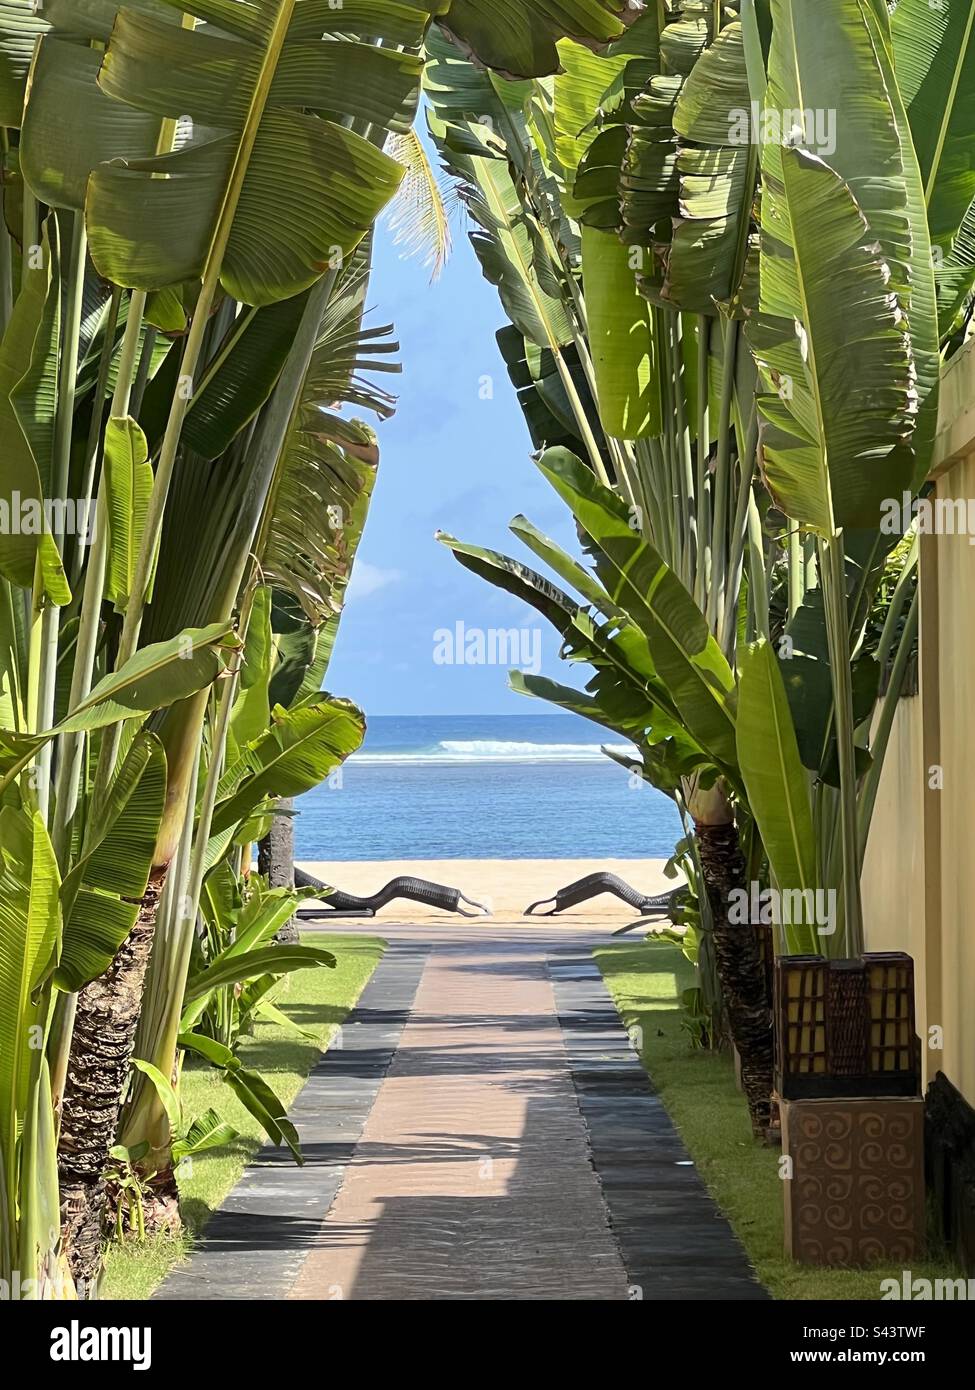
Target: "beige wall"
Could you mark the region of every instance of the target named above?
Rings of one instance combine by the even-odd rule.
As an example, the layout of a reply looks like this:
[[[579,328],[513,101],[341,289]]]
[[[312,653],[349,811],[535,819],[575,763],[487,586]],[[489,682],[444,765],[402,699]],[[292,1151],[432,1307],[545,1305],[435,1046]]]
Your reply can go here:
[[[901,700],[895,720],[867,848],[862,885],[868,950],[903,949],[915,958],[918,1024],[928,1074],[941,1068],[971,1103],[975,1103],[975,800],[971,791],[975,786],[975,546],[965,535],[929,537],[922,541],[921,567],[920,696]],[[937,497],[975,498],[975,451],[946,463],[936,479]],[[943,1033],[943,1053],[928,1046],[928,1030],[939,1025]],[[930,790],[931,769],[940,768],[941,790]],[[956,448],[960,437],[956,413],[951,438]]]
[[[920,697],[901,699],[895,716],[867,844],[862,883],[866,946],[869,951],[898,950],[910,954],[915,962],[917,1025],[922,1039],[926,1034],[924,960],[925,897],[924,892],[922,703]]]
[[[975,548],[966,536],[944,536],[937,538],[938,632],[940,702],[938,722],[943,788],[940,798],[940,890],[941,992],[944,1051],[943,1070],[970,1101],[975,1099],[975,842],[972,793],[975,782]],[[937,484],[938,496],[975,498],[975,455],[970,455],[941,475]]]

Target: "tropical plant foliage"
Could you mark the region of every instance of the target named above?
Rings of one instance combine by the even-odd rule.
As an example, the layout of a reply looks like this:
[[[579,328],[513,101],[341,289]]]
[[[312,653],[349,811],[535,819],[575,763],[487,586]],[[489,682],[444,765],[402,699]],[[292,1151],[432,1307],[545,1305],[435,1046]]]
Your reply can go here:
[[[6,449],[0,476],[0,776],[4,785],[1,961],[4,1043],[0,1275],[44,1292],[91,1285],[100,1265],[105,1172],[113,1158],[128,1207],[180,1158],[228,1138],[218,1117],[184,1118],[171,1095],[180,1044],[225,1049],[209,1058],[277,1140],[298,1146],[268,1083],[239,1064],[235,1041],[253,1017],[274,1012],[273,983],[300,966],[333,964],[328,952],[268,944],[295,897],[247,881],[246,845],[277,803],[325,778],[362,740],[361,712],[319,692],[379,462],[375,434],[357,414],[389,415],[394,399],[372,380],[391,366],[389,331],[364,320],[372,226],[405,174],[386,144],[407,139],[419,100],[422,39],[439,5],[278,0],[67,4],[53,0],[39,13],[17,2],[0,8],[0,87],[7,167],[0,252],[0,400]],[[82,1079],[96,1071],[102,1093],[93,1095]],[[138,1027],[139,1069],[128,1073]],[[124,1138],[116,1129],[125,1088]]]
[[[485,72],[432,36],[426,73],[433,136],[474,220],[470,240],[512,323],[498,338],[545,475],[572,510],[589,563],[575,561],[520,517],[511,528],[572,592],[572,597],[520,562],[445,538],[463,564],[534,605],[560,630],[564,656],[596,668],[585,692],[515,671],[513,687],[593,718],[636,744],[637,758],[623,760],[676,800],[693,831],[689,861],[701,878],[703,968],[714,958],[757,1129],[764,1128],[771,1071],[770,1016],[763,980],[769,941],[728,927],[728,896],[751,881],[804,904],[798,919],[777,922],[776,948],[850,955],[863,948],[859,876],[893,714],[917,630],[916,547],[881,527],[884,504],[922,487],[932,457],[940,362],[969,336],[975,274],[969,248],[973,202],[972,6],[799,0],[744,0],[740,6],[664,0],[600,47],[571,34],[557,40],[557,73]],[[815,889],[836,905],[826,923],[814,917]],[[892,564],[895,578],[879,616],[875,597]]]
[[[445,217],[412,129],[425,80],[430,129],[471,224],[472,246],[510,321],[498,340],[545,475],[575,518],[586,556],[570,557],[522,517],[513,530],[570,593],[518,561],[450,540],[461,562],[536,606],[563,636],[565,656],[594,670],[585,692],[535,676],[518,687],[595,718],[637,745],[629,766],[675,799],[684,817],[696,955],[708,1017],[696,1035],[736,1041],[756,1131],[767,1121],[771,1042],[762,935],[729,922],[730,893],[750,880],[778,890],[835,889],[835,934],[808,917],[781,928],[776,946],[853,952],[862,944],[859,874],[898,691],[916,632],[915,547],[880,530],[881,502],[922,486],[931,460],[941,362],[969,337],[975,279],[974,45],[971,1],[871,0],[662,0],[643,6],[624,0],[246,0],[4,0],[0,5],[0,121],[5,135],[0,275],[0,1278],[34,1296],[89,1291],[101,1265],[106,1174],[111,1169],[122,1229],[136,1227],[181,1158],[228,1139],[219,1115],[184,1116],[175,1083],[185,1048],[212,1064],[276,1142],[300,1149],[273,1088],[242,1064],[236,1041],[298,965],[330,966],[327,952],[269,944],[296,898],[249,877],[250,847],[282,799],[313,787],[360,744],[362,713],[321,689],[378,466],[376,434],[354,412],[388,416],[393,400],[372,378],[392,368],[390,332],[364,318],[373,225],[410,172],[396,218],[406,239],[433,227],[434,262],[446,249]]]

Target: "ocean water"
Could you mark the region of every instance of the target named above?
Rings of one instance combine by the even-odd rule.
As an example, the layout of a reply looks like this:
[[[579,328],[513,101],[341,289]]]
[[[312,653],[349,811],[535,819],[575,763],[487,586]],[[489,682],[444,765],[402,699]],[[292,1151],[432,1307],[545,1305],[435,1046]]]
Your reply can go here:
[[[398,859],[668,857],[682,831],[673,802],[645,784],[634,787],[628,774],[601,751],[601,743],[626,746],[583,718],[568,714],[515,716],[391,716],[370,718],[365,744],[332,779],[297,802],[296,857],[330,861]]]

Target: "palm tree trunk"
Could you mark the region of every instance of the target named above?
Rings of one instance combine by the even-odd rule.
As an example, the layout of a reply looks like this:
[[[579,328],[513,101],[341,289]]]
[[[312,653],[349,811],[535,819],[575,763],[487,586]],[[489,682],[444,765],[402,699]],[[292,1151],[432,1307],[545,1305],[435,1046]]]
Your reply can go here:
[[[160,898],[168,867],[152,870],[135,925],[107,971],[80,992],[61,1108],[58,1152],[63,1243],[71,1273],[81,1294],[93,1288],[101,1266],[105,1196],[105,1169],[109,1151],[115,1141],[122,1092],[129,1070]]]
[[[209,690],[205,689],[169,708],[160,731],[168,765],[166,800],[155,847],[155,860],[134,926],[105,973],[88,984],[79,994],[67,1066],[65,1089],[60,1115],[59,1150],[63,1247],[73,1276],[84,1290],[93,1287],[100,1271],[105,1192],[105,1172],[111,1147],[115,1144],[118,1122],[142,1007],[145,981],[154,937],[161,895],[182,834],[190,786],[195,784]]]
[[[733,890],[746,890],[746,867],[730,802],[720,783],[706,792],[696,791],[689,799],[689,808],[694,819],[703,877],[711,909],[715,956],[732,1038],[740,1056],[742,1081],[755,1137],[766,1139],[770,1119],[773,1061],[772,1018],[758,934],[752,923],[732,924],[729,920],[729,896]]]
[[[292,798],[279,798],[268,834],[258,844],[258,871],[267,877],[271,888],[281,887],[294,888],[294,829],[293,812],[294,802]],[[292,917],[275,935],[275,941],[285,944],[297,944],[300,940],[296,918]]]

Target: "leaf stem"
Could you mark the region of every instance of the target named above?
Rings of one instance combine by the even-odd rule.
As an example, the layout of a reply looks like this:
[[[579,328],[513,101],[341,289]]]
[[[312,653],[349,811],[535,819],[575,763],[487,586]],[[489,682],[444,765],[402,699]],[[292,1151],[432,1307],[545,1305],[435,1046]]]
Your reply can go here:
[[[52,475],[52,497],[66,504],[70,470],[71,446],[79,352],[79,337],[87,244],[83,214],[76,212],[73,216],[71,247],[64,288]],[[37,730],[50,728],[54,724],[55,710],[60,608],[44,601],[42,568],[39,564],[35,579],[35,591],[39,576],[43,586],[34,599],[41,604],[39,641],[36,656],[39,664],[36,721]],[[53,746],[49,740],[38,753],[36,765],[38,808],[45,822],[49,819]],[[63,505],[55,509],[53,538],[59,557],[64,557],[67,507]]]
[[[116,667],[120,668],[134,653],[138,645],[149,582],[155,560],[183,426],[200,361],[201,351],[246,173],[294,9],[295,0],[280,0],[265,50],[207,256],[202,283],[180,365],[180,377],[171,405],[150,495],[141,547],[137,558],[130,597],[126,609]],[[113,774],[122,726],[114,724],[103,737],[95,783],[95,804],[102,804]]]
[[[853,705],[845,576],[845,557],[842,531],[819,541],[821,562],[820,569],[823,586],[839,760],[840,790],[840,821],[844,933],[843,954],[856,955],[863,951],[863,929],[859,866],[857,814],[857,786],[853,718]]]

